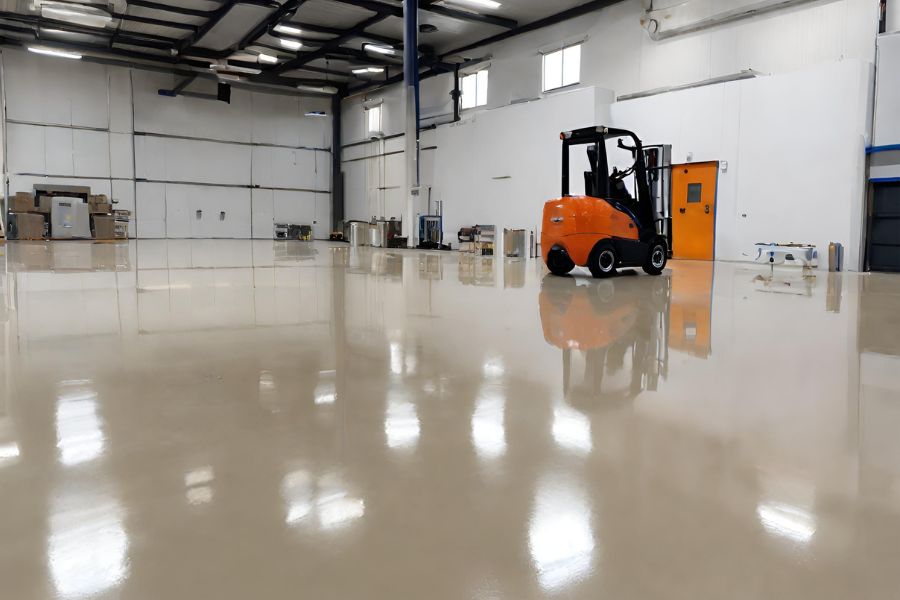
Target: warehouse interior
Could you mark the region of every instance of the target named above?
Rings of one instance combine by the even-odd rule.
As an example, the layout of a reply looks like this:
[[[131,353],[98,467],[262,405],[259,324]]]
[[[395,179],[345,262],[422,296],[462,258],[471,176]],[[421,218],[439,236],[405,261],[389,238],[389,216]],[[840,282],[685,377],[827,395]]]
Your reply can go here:
[[[882,0],[0,0],[0,152],[4,177],[0,285],[0,579],[5,597],[20,599],[208,598],[510,598],[895,598],[900,587],[900,317],[900,3]]]

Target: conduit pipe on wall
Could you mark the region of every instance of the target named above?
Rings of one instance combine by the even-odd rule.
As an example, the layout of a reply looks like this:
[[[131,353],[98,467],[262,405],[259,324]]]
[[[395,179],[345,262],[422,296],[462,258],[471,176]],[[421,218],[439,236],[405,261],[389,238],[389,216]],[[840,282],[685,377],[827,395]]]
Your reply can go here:
[[[767,0],[731,10],[720,12],[705,18],[668,28],[663,25],[668,21],[677,22],[674,18],[678,13],[686,11],[694,1],[690,0],[669,8],[652,8],[652,2],[645,12],[643,24],[651,39],[659,41],[690,33],[693,33],[741,20],[814,2],[822,2],[822,0]],[[835,0],[823,0],[829,3]]]

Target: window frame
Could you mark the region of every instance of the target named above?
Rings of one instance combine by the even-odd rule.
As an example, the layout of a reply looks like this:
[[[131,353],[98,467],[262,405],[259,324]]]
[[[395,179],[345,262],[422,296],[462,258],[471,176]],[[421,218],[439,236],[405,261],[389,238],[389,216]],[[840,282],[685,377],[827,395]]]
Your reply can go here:
[[[584,40],[578,42],[572,43],[550,51],[541,53],[542,69],[542,78],[541,83],[542,93],[550,93],[575,86],[580,85],[582,77],[582,65]],[[573,48],[578,48],[578,64],[579,62],[578,75],[576,81],[565,83],[565,51]],[[548,57],[559,54],[560,62],[559,74],[560,76],[560,86],[547,87],[547,61]]]
[[[470,110],[486,106],[488,103],[488,97],[490,85],[489,82],[489,67],[487,67],[473,72],[464,74],[460,78],[460,106],[461,110]],[[463,91],[465,84],[465,80],[469,78],[474,78],[474,94],[475,100],[473,105],[469,106],[465,106],[465,95]],[[483,72],[485,80],[483,102],[479,102],[481,96],[479,82],[479,77]]]

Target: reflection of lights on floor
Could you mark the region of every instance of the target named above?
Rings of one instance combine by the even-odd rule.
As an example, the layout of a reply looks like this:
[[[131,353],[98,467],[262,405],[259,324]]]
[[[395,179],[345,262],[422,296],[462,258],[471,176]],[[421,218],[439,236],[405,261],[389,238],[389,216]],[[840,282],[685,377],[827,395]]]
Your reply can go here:
[[[353,521],[362,517],[365,513],[365,502],[361,499],[347,497],[345,493],[325,499],[321,499],[317,505],[320,524],[323,529],[335,529],[346,525]]]
[[[259,376],[258,383],[259,391],[273,390],[276,388],[276,384],[274,376],[271,372],[267,371],[262,371]]]
[[[315,481],[307,471],[296,471],[286,475],[282,482],[282,496],[287,506],[287,511],[285,519],[286,524],[293,526],[302,523],[308,518],[317,517],[319,526],[323,530],[340,529],[365,515],[365,501],[359,498],[352,497],[337,479],[331,476],[323,476]]]
[[[816,531],[816,523],[814,517],[808,512],[795,506],[778,503],[760,504],[757,509],[757,514],[762,524],[769,533],[781,537],[787,538],[801,544],[806,544],[811,540]]]
[[[57,445],[62,463],[67,466],[72,466],[92,461],[103,452],[105,438],[100,426],[100,421],[96,412],[96,394],[89,392],[80,392],[61,395],[56,413]]]
[[[321,371],[319,374],[319,381],[314,392],[315,404],[318,406],[334,404],[336,401],[336,371],[332,370],[328,371]]]
[[[559,446],[580,454],[589,454],[592,449],[591,424],[589,419],[581,413],[569,407],[562,406],[555,409],[552,427],[552,434],[554,439]]]
[[[121,509],[117,503],[108,499],[104,502],[92,502],[93,498],[88,497],[71,503],[78,509],[69,511],[63,509],[52,517],[48,553],[49,565],[54,584],[60,596],[67,598],[79,598],[96,597],[122,582],[127,575],[126,558],[128,542],[122,522]]]
[[[591,515],[582,494],[576,491],[560,491],[553,485],[547,485],[538,491],[537,503],[529,527],[529,548],[541,587],[546,591],[554,591],[584,578],[591,571],[595,548],[595,543],[591,526]]]
[[[186,498],[191,506],[197,506],[210,503],[214,497],[214,491],[210,484],[214,481],[214,471],[212,467],[204,467],[187,472],[184,478],[186,489]]]
[[[471,421],[472,441],[479,456],[488,459],[496,458],[503,455],[507,450],[504,410],[505,404],[503,396],[490,390],[483,390],[477,402]]]
[[[483,372],[485,377],[490,378],[501,378],[505,373],[505,368],[502,360],[498,358],[490,360],[483,365]]]
[[[9,443],[11,444],[0,445],[0,465],[15,463],[20,456],[20,450],[18,445],[14,443]]]
[[[417,444],[420,433],[420,424],[415,405],[406,401],[390,401],[385,418],[384,429],[388,446],[392,449],[404,449],[413,447]]]
[[[391,372],[396,375],[399,375],[403,373],[403,359],[400,345],[397,343],[390,343],[390,364]]]

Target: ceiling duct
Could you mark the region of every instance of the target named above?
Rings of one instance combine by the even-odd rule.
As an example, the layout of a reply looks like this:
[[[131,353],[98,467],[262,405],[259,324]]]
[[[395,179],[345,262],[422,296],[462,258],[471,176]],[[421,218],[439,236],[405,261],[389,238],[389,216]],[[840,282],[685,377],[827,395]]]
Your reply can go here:
[[[59,21],[87,27],[104,28],[111,24],[113,20],[113,10],[114,6],[110,3],[100,5],[77,2],[56,0],[33,0],[32,9],[39,13],[42,18]]]
[[[701,31],[733,22],[823,0],[730,0],[726,3],[719,0],[659,0],[649,3],[651,7],[646,9],[642,21],[651,38],[656,41],[664,40],[678,36]],[[830,2],[836,0],[824,0]]]

